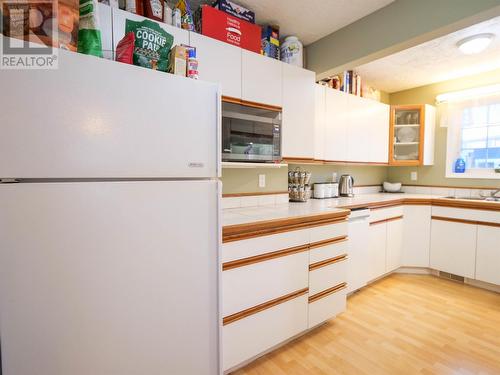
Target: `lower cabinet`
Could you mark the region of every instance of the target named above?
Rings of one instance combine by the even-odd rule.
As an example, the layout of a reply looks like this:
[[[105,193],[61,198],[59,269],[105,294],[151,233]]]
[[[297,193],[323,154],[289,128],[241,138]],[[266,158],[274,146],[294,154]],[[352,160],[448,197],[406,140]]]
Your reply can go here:
[[[425,268],[429,267],[431,224],[431,206],[411,205],[404,206],[403,242],[402,249],[402,265],[409,267],[421,267]]]
[[[434,219],[433,217],[431,227],[430,267],[434,269],[450,273],[469,278],[475,278],[476,243],[477,235],[477,226],[469,223],[462,223],[454,219]]]
[[[398,217],[398,218],[390,220],[387,223],[386,263],[385,272],[390,272],[395,270],[401,267],[402,252],[403,240],[403,227],[404,223],[402,217]]]
[[[347,222],[342,221],[338,223],[316,226],[310,228],[224,243],[222,247],[222,302],[223,324],[222,332],[223,354],[223,370],[227,371],[271,349],[275,346],[335,316],[346,309],[346,289],[348,253]]]
[[[307,293],[300,296],[239,320],[223,326],[223,367],[225,371],[246,361],[292,337],[307,329],[308,315],[308,298]]]
[[[368,255],[368,265],[369,263],[367,279],[370,281],[375,279],[385,274],[386,264],[387,222],[379,222],[377,223],[370,223],[369,230],[369,241],[370,245],[367,253]]]
[[[477,225],[477,240],[476,263],[476,269],[475,278],[478,280],[494,284],[500,285],[500,226],[493,226]]]

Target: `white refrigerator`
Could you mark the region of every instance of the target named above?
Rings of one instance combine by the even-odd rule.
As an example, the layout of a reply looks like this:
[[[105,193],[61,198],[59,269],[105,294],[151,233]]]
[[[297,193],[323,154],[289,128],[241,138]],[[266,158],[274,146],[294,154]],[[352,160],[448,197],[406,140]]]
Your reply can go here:
[[[60,50],[58,70],[0,71],[0,81],[3,88],[0,99],[0,311],[1,375],[214,375],[220,373],[219,261],[220,237],[219,215],[220,189],[217,177],[219,173],[220,95],[219,86]]]

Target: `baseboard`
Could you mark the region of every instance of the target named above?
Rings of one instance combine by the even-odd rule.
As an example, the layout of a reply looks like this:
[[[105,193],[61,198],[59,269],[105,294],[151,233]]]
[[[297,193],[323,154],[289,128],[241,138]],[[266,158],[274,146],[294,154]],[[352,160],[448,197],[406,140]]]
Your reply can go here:
[[[433,271],[429,268],[421,267],[400,267],[400,268],[394,271],[394,273],[410,274],[429,275],[434,275]]]
[[[466,278],[464,283],[468,285],[491,291],[498,293],[500,293],[500,285],[493,284],[473,279],[470,279]]]

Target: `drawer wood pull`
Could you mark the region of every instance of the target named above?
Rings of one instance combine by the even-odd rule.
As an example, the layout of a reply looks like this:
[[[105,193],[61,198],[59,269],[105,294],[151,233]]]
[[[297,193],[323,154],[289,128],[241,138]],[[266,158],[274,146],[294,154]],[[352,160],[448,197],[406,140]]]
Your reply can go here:
[[[309,271],[311,271],[339,262],[343,261],[347,259],[347,254],[343,254],[336,257],[317,262],[309,265]]]
[[[306,251],[308,251],[309,247],[308,245],[302,245],[294,247],[276,251],[237,260],[224,263],[222,268],[224,272],[225,271],[245,266],[274,259],[281,257],[287,256]]]
[[[403,219],[405,217],[402,215],[398,216],[385,219],[379,220],[372,222],[370,222],[370,225],[376,225],[388,222],[399,220]]]
[[[487,222],[481,221],[472,220],[455,218],[436,216],[431,216],[432,220],[444,221],[460,223],[475,225],[479,225],[496,227],[500,227],[500,223]]]
[[[338,285],[328,289],[309,297],[308,302],[311,303],[328,296],[339,291],[344,289],[347,287],[347,283],[345,282]]]
[[[261,304],[223,318],[223,324],[224,326],[258,313],[265,310],[299,297],[304,295],[308,293],[308,288],[305,288],[286,295],[266,302]]]
[[[313,249],[327,246],[332,244],[344,242],[348,240],[348,237],[346,236],[342,236],[334,238],[333,238],[316,242],[310,244],[310,249]]]

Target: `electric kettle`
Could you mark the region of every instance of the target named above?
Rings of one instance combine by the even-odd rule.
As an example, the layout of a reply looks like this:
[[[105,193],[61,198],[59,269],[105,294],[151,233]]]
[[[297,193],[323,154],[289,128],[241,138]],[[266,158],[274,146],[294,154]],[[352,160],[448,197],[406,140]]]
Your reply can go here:
[[[353,197],[354,195],[353,191],[354,179],[351,175],[350,175],[345,174],[340,176],[339,185],[339,190],[340,196],[347,197]]]

